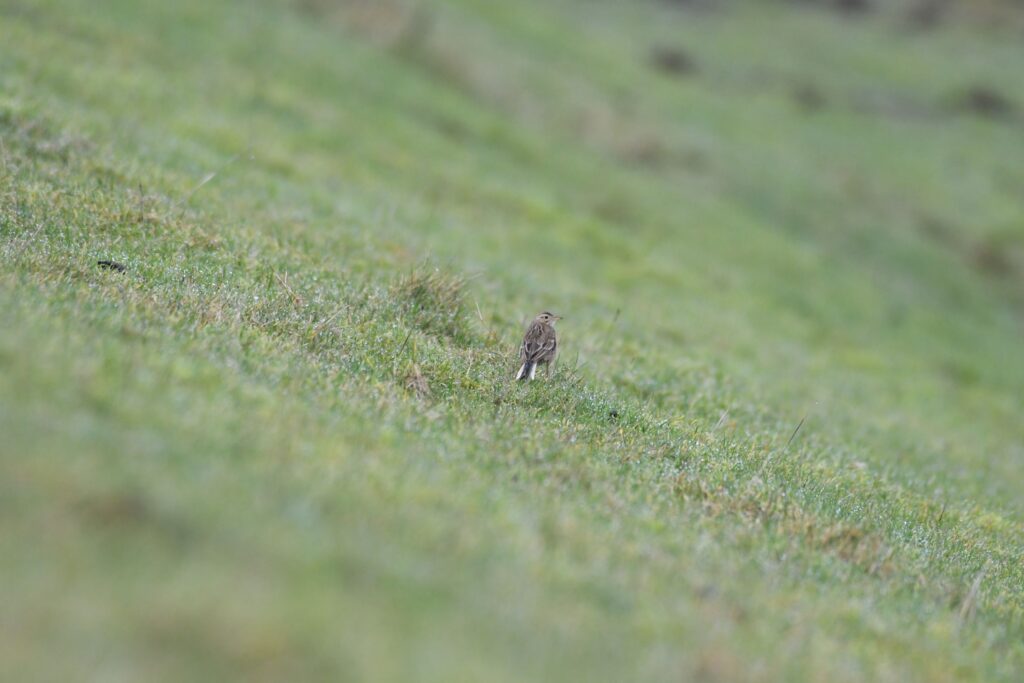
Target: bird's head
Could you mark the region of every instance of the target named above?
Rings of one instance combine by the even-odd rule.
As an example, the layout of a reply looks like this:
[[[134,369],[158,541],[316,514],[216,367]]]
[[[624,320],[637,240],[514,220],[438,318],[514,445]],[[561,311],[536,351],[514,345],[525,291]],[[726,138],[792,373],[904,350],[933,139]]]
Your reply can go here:
[[[554,325],[556,321],[562,319],[562,317],[546,311],[539,314],[534,321],[545,324]]]

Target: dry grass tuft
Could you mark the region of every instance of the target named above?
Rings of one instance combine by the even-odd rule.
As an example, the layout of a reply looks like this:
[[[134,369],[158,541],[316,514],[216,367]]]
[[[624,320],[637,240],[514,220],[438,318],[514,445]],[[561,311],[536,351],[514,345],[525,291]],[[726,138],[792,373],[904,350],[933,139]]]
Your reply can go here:
[[[423,399],[431,398],[431,390],[428,382],[426,378],[418,364],[412,363],[404,378],[404,386],[407,391],[418,398]]]

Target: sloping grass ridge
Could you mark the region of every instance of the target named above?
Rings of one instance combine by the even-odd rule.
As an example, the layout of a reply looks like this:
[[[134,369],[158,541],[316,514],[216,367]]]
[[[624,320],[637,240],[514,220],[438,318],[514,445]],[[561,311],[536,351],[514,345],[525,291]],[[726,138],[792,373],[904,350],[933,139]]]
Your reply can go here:
[[[324,132],[316,99],[278,99],[289,75],[310,73],[302,61],[267,74],[255,107],[287,109],[252,123],[289,141],[216,151],[195,141],[230,134],[231,121],[188,122],[141,106],[173,131],[146,146],[148,127],[118,135],[104,104],[95,104],[57,75],[64,53],[39,68],[42,86],[26,79],[31,51],[69,34],[89,59],[143,48],[113,27],[166,25],[188,47],[191,30],[219,35],[233,5],[185,5],[170,19],[158,5],[105,5],[98,19],[73,2],[9,7],[0,118],[0,433],[0,560],[5,608],[0,619],[0,673],[17,680],[77,677],[410,680],[671,680],[1013,680],[1024,664],[1024,528],[999,486],[986,501],[987,469],[957,492],[953,475],[914,474],[935,452],[924,442],[894,466],[877,450],[902,443],[856,424],[873,409],[851,401],[850,416],[791,415],[790,402],[741,370],[760,357],[723,346],[724,360],[677,357],[690,328],[645,329],[636,318],[677,283],[664,273],[637,279],[652,295],[619,318],[586,285],[566,287],[565,356],[550,382],[512,383],[519,320],[562,283],[595,281],[606,254],[585,251],[554,269],[548,259],[581,234],[619,249],[617,228],[578,217],[578,175],[592,151],[570,151],[562,162],[541,161],[530,117],[504,128],[429,78],[411,80],[472,127],[496,126],[494,177],[440,161],[457,199],[449,199],[421,169],[459,128],[406,122],[391,95],[340,97],[338,109],[358,128],[374,121],[402,140],[393,157],[353,140],[335,172],[355,190],[310,181],[329,167],[330,155],[299,158]],[[539,49],[552,49],[529,4],[504,12],[466,3],[446,10],[500,30],[523,22]],[[332,43],[287,4],[267,3],[267,19],[245,18],[261,31]],[[659,190],[637,182],[651,171],[633,169],[605,213],[654,213]],[[404,53],[377,63],[378,37],[331,49],[387,72],[422,69]],[[541,241],[538,249],[456,227],[467,217],[518,226]],[[980,314],[1003,320],[1003,287],[970,281],[959,294],[971,301],[996,301]],[[94,84],[148,92],[114,61],[94,71]],[[972,445],[967,398],[949,432]],[[431,260],[432,234],[467,242]],[[541,182],[528,180],[518,165],[523,157],[540,164]],[[993,415],[994,440],[1007,445],[1015,432]],[[986,388],[987,359],[952,355],[983,367],[972,383]],[[995,388],[968,399],[996,406],[1003,395]],[[886,384],[851,384],[836,372],[834,392]],[[89,46],[106,38],[122,40],[98,57]],[[204,68],[249,73],[230,59]],[[883,342],[898,355],[902,342],[880,327]],[[791,316],[766,293],[755,304]],[[182,49],[166,34],[156,51]],[[931,404],[906,407],[910,422]],[[405,36],[402,51],[426,49]],[[945,352],[942,336],[926,352]],[[47,27],[29,42],[24,30]]]

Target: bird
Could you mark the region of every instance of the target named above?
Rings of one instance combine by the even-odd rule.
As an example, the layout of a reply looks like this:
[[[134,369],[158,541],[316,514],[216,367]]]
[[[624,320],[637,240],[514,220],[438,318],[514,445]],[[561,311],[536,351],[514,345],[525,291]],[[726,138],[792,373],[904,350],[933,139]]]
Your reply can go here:
[[[546,311],[536,316],[525,333],[520,350],[520,356],[523,362],[516,376],[516,380],[527,381],[534,379],[537,366],[541,364],[545,365],[545,372],[549,374],[550,362],[556,357],[557,341],[554,324],[562,317]]]

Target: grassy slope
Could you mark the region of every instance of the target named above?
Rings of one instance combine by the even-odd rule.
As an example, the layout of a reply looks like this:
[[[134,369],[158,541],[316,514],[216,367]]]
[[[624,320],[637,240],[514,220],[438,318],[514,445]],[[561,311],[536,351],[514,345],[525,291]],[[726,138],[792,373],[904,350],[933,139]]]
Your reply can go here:
[[[1021,123],[962,114],[951,105],[965,88],[983,81],[1024,104],[1017,36],[964,25],[907,36],[890,16],[852,22],[821,13],[757,5],[701,15],[652,4],[451,1],[434,7],[427,39],[402,34],[402,9],[351,12],[328,3],[80,2],[0,3],[0,233],[4,258],[0,278],[0,570],[4,578],[0,666],[23,677],[338,676],[381,679],[653,678],[1011,680],[1024,663],[1021,522],[1022,268]],[[520,321],[543,305],[566,313],[563,362],[554,382],[522,389],[507,382]],[[696,57],[699,73],[680,81],[649,69],[653,45],[682,45]],[[417,265],[426,253],[452,273],[474,273],[462,306],[447,292],[459,276]],[[825,106],[808,113],[792,97],[812,86]],[[416,366],[431,387],[425,398],[406,388]],[[126,262],[124,275],[95,269],[98,256]]]

